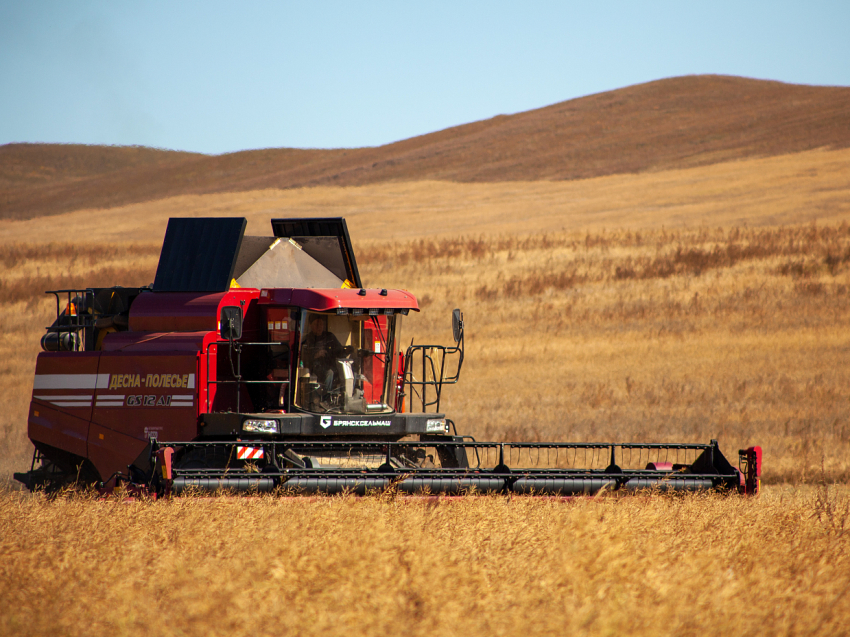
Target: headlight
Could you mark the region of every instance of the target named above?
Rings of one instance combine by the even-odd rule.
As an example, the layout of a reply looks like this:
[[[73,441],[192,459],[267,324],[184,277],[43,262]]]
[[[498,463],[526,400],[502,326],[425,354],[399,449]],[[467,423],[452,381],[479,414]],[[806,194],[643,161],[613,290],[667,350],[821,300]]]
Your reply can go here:
[[[279,433],[279,425],[277,420],[246,419],[248,420],[243,421],[243,431],[257,433],[265,433],[269,434],[274,433]]]
[[[426,422],[426,432],[438,432],[443,433],[447,431],[447,425],[445,419],[428,419]]]

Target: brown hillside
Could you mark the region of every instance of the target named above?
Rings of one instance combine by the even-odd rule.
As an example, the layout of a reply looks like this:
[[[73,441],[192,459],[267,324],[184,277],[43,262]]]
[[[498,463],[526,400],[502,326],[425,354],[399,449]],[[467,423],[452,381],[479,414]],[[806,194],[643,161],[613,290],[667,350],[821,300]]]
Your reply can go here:
[[[92,146],[73,144],[26,144],[19,143],[0,146],[0,189],[52,186],[104,175],[127,169],[132,170],[154,166],[163,167],[192,158],[206,157],[202,154],[172,151],[136,146]]]
[[[391,181],[438,180],[465,182],[564,180],[709,164],[744,157],[779,155],[823,147],[850,148],[850,88],[805,86],[724,76],[691,76],[656,81],[564,102],[535,110],[468,124],[374,148],[321,150],[267,149],[213,156],[140,149],[121,157],[115,153],[126,149],[74,146],[11,145],[0,147],[0,218],[25,218],[89,207],[107,207],[177,195],[325,185],[360,185]],[[52,156],[59,148],[66,158],[60,162]],[[53,179],[46,167],[56,166]]]

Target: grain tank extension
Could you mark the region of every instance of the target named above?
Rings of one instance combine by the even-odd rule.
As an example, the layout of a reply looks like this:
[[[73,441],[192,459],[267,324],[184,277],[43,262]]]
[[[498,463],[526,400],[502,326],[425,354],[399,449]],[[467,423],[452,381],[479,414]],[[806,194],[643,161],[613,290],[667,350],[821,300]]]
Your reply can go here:
[[[464,359],[464,322],[458,309],[452,316],[454,344],[402,346],[401,329],[406,316],[420,311],[415,297],[407,291],[363,286],[344,219],[273,219],[271,237],[245,236],[245,218],[174,218],[169,221],[154,284],[143,288],[110,287],[54,291],[57,316],[42,338],[28,418],[28,434],[35,448],[31,471],[14,476],[30,488],[55,488],[74,482],[95,483],[106,490],[120,485],[159,496],[197,489],[294,493],[366,493],[393,488],[402,493],[455,494],[490,492],[547,495],[593,494],[603,490],[716,490],[757,493],[762,460],[759,446],[740,451],[738,468],[727,462],[715,440],[707,444],[481,442],[460,434],[439,407],[444,386],[458,382]]]

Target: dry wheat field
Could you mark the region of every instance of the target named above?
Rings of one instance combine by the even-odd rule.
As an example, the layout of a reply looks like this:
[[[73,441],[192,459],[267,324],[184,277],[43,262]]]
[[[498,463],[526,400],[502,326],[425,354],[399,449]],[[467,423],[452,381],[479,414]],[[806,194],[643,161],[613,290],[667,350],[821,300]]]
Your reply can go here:
[[[0,422],[0,602],[0,635],[118,635],[445,634],[700,634],[709,628],[721,634],[845,634],[850,606],[850,451],[850,226],[841,221],[792,225],[561,231],[355,242],[366,284],[411,289],[424,311],[404,319],[405,342],[450,342],[450,311],[458,306],[466,313],[467,357],[459,386],[444,390],[444,409],[463,432],[482,439],[719,442],[733,461],[740,446],[763,445],[765,493],[759,498],[688,496],[605,497],[567,502],[480,497],[438,504],[393,498],[206,498],[132,503],[71,493],[52,499],[15,491],[9,475],[28,466],[31,454],[24,426],[39,338],[55,310],[44,289],[76,285],[145,284],[152,280],[160,248],[156,243],[13,241],[2,243],[0,366],[5,392]]]
[[[324,635],[701,635],[844,635],[850,610],[850,495],[845,488],[823,487],[769,487],[759,499],[707,495],[580,499],[569,502],[483,496],[435,504],[385,496],[378,498],[183,498],[167,502],[130,502],[71,494],[54,500],[4,493],[0,497],[0,634],[9,635]]]
[[[444,409],[463,431],[482,439],[510,440],[641,441],[705,442],[715,437],[733,459],[738,448],[761,443],[765,452],[765,483],[850,479],[850,338],[845,327],[850,319],[850,226],[845,223],[756,228],[589,232],[422,240],[358,245],[364,279],[383,286],[408,288],[417,295],[424,311],[406,318],[403,341],[449,343],[451,309],[463,309],[467,328],[467,356],[459,386],[445,390]],[[0,469],[7,476],[27,463],[31,449],[25,437],[25,418],[40,335],[55,311],[55,303],[42,290],[76,285],[145,284],[153,279],[159,246],[148,244],[110,245],[53,243],[41,245],[15,243],[4,246],[2,368],[7,394],[0,424],[4,453]]]

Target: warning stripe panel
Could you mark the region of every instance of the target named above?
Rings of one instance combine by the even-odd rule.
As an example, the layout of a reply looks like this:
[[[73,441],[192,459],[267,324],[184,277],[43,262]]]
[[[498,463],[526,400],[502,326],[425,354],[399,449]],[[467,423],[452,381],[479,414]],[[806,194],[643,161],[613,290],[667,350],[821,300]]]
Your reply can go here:
[[[263,448],[259,447],[237,446],[237,459],[243,460],[258,459],[262,459],[264,456],[264,452]]]

